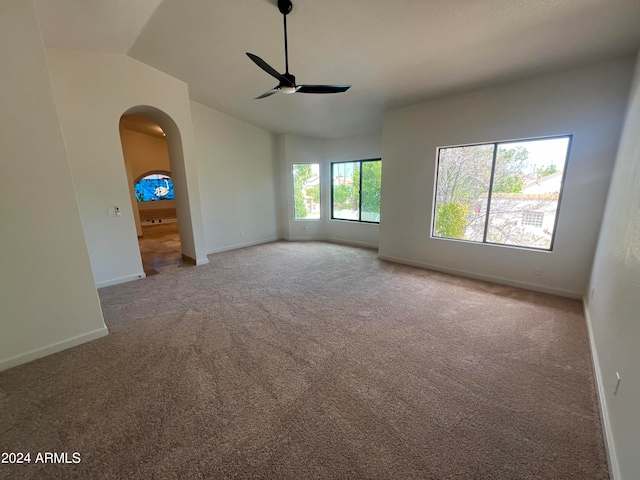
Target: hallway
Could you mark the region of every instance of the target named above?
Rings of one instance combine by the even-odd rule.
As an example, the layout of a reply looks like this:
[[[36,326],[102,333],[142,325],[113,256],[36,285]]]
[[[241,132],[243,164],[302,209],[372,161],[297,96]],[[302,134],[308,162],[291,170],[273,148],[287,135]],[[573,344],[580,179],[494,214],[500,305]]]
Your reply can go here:
[[[144,271],[147,276],[155,275],[167,269],[193,265],[187,261],[183,260],[181,252],[181,246],[179,233],[167,233],[160,235],[154,235],[138,238],[141,255]]]

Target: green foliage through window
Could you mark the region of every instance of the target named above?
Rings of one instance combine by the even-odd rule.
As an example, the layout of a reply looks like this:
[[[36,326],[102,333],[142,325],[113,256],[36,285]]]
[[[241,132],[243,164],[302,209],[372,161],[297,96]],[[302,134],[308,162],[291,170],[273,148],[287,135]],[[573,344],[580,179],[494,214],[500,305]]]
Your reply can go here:
[[[294,219],[299,219],[316,220],[320,218],[320,203],[319,164],[293,164],[294,203]]]
[[[537,169],[537,173],[539,177],[545,177],[553,174],[558,172],[557,167],[556,165],[548,165],[548,166],[541,168]]]
[[[361,207],[363,214],[377,214],[379,221],[381,190],[381,177],[382,161],[376,161],[374,162],[363,162],[362,167],[362,196]]]
[[[435,231],[437,236],[452,238],[462,238],[467,226],[467,217],[469,213],[469,206],[458,203],[448,203],[446,204],[437,206],[437,212],[435,226]]]

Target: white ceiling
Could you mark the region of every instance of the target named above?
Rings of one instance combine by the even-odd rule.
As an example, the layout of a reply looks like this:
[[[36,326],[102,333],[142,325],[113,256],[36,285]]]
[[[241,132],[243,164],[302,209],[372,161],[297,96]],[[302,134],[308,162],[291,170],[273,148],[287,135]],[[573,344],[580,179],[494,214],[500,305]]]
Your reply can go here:
[[[252,99],[278,84],[245,56],[245,52],[255,53],[279,71],[284,71],[283,24],[274,0],[36,0],[45,46],[127,54],[188,83],[192,99],[276,133],[284,132],[328,138],[380,131],[384,110],[568,67],[634,54],[640,49],[640,0],[293,0],[294,8],[288,19],[290,70],[300,83],[354,85],[348,92],[334,95],[278,94],[262,100]]]

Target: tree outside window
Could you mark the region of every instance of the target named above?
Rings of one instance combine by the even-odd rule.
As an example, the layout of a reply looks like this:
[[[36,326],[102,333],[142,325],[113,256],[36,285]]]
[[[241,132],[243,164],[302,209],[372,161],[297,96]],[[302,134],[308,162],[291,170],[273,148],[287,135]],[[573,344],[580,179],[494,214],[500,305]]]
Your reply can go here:
[[[320,195],[320,187],[319,164],[293,164],[294,203],[294,219],[299,220],[316,220],[320,219],[321,212]]]

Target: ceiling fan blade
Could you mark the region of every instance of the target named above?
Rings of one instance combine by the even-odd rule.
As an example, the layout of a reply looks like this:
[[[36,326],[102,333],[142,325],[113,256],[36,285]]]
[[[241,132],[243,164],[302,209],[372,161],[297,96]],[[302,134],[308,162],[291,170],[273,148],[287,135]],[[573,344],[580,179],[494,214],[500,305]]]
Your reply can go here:
[[[279,87],[274,87],[274,88],[255,98],[256,99],[260,99],[268,97],[280,91],[280,87],[278,86]]]
[[[300,85],[296,93],[326,94],[335,93],[339,93],[347,91],[352,85]]]
[[[263,70],[281,82],[281,84],[293,86],[295,85],[287,78],[278,72],[272,67],[259,57],[253,54],[247,52],[246,55]]]

